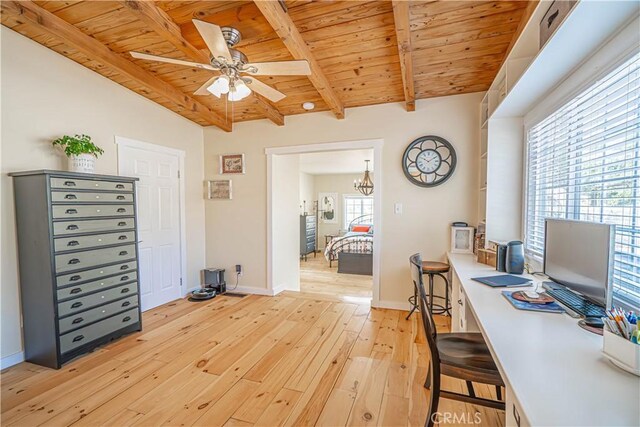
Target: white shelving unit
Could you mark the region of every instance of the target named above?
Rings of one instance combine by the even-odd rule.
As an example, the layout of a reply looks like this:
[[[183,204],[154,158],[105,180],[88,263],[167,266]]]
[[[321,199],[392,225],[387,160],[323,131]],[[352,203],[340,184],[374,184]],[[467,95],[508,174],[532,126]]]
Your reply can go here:
[[[638,14],[639,7],[637,2],[614,2],[583,0],[576,4],[544,46],[540,46],[539,25],[553,0],[541,0],[537,6],[480,104],[480,133],[478,203],[478,219],[486,224],[486,245],[491,241],[505,241],[522,239],[523,159],[525,138],[523,118],[544,96],[548,94],[587,59]]]

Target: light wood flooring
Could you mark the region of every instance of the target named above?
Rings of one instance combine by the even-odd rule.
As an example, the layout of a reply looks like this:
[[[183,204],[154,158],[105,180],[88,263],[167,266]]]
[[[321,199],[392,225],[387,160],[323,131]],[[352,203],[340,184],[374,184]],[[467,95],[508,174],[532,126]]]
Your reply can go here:
[[[191,425],[232,426],[323,425],[329,426],[356,425],[420,426],[424,424],[428,392],[422,386],[426,373],[428,354],[417,315],[405,321],[406,312],[378,309],[315,295],[288,292],[275,297],[253,296],[240,297],[222,296],[201,304],[180,300],[143,313],[143,332],[132,334],[71,362],[58,371],[23,362],[1,372],[2,425],[36,426],[89,425]],[[440,410],[473,416],[477,409],[470,405],[442,400]],[[504,413],[480,408],[483,426],[504,425]],[[444,387],[461,391],[462,383],[444,380]],[[495,397],[489,387],[478,387],[480,395]],[[449,328],[448,318],[437,317],[441,329]]]
[[[362,299],[362,302],[372,297],[372,290],[373,280],[372,276],[349,274],[337,273],[337,262],[334,262],[333,267],[329,267],[329,263],[321,252],[314,257],[312,254],[307,257],[307,261],[300,260],[300,288],[301,292],[335,296],[342,297],[353,297]]]

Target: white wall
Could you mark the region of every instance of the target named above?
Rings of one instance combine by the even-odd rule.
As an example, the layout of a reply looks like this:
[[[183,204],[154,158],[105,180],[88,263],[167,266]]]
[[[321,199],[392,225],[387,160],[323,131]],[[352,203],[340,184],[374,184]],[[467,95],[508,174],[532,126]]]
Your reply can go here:
[[[298,211],[302,214],[303,212],[312,213],[313,211],[313,206],[314,202],[317,198],[315,187],[315,176],[304,172],[299,172],[299,185],[300,183],[299,200],[300,210]]]
[[[278,127],[265,120],[234,124],[234,133],[228,134],[212,127],[205,129],[205,174],[208,179],[216,176],[215,166],[218,154],[232,152],[245,153],[247,160],[247,173],[234,180],[234,200],[224,204],[206,204],[207,264],[228,268],[238,263],[246,265],[242,284],[264,290],[267,285],[267,227],[266,223],[267,205],[266,185],[267,175],[265,148],[270,147],[369,139],[384,139],[382,162],[375,165],[376,171],[382,171],[383,223],[382,237],[380,299],[385,304],[405,307],[407,296],[412,295],[407,258],[415,252],[422,252],[424,259],[443,260],[449,248],[449,226],[452,221],[466,221],[474,225],[477,219],[477,188],[479,145],[479,105],[482,93],[418,100],[416,112],[406,113],[402,104],[390,104],[348,109],[344,120],[338,120],[328,112],[289,116],[284,127]],[[458,153],[458,165],[454,176],[443,185],[428,189],[417,187],[407,181],[402,172],[401,159],[406,146],[417,137],[430,134],[442,136],[452,143]],[[403,215],[394,215],[393,206],[395,202],[403,203]]]
[[[66,159],[50,147],[51,140],[64,134],[84,133],[90,135],[106,152],[97,162],[97,173],[117,174],[117,159],[114,139],[116,135],[186,150],[186,168],[184,172],[186,193],[187,286],[199,284],[199,270],[204,267],[204,206],[202,186],[203,174],[203,144],[201,127],[58,54],[2,26],[1,33],[2,76],[1,85],[2,122],[1,139],[1,222],[2,244],[1,263],[1,356],[5,357],[20,352],[23,348],[21,342],[18,273],[12,183],[7,173],[14,171],[40,169],[66,169]]]
[[[362,179],[363,174],[329,174],[325,175],[315,175],[314,178],[316,193],[316,200],[320,192],[329,193],[337,193],[338,197],[336,201],[336,212],[337,224],[327,223],[320,220],[318,225],[319,247],[324,249],[325,243],[325,235],[333,235],[337,234],[341,231],[346,231],[344,225],[344,195],[358,194],[353,187],[353,180]],[[373,180],[373,174],[371,176]]]

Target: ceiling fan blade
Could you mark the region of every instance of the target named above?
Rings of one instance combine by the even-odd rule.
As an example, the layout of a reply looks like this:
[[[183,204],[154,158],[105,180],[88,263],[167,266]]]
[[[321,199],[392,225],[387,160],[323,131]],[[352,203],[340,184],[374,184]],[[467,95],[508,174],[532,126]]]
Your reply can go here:
[[[207,89],[208,87],[212,85],[215,80],[220,76],[216,75],[214,76],[208,80],[200,87],[194,92],[194,95],[211,95],[211,94]]]
[[[193,22],[204,41],[205,42],[214,58],[223,57],[232,63],[232,58],[225,39],[219,26],[199,20],[193,19]]]
[[[310,75],[311,73],[310,67],[308,61],[304,60],[296,60],[294,61],[282,61],[266,62],[250,63],[246,64],[246,67],[254,67],[258,70],[255,72],[247,72],[248,74],[255,75]]]
[[[131,51],[130,53],[132,57],[139,59],[149,60],[168,63],[179,65],[215,71],[217,69],[209,64],[204,64],[163,57],[152,55],[147,54],[139,52]]]
[[[261,95],[269,100],[273,102],[277,102],[281,100],[286,97],[286,95],[256,79],[252,77],[250,82],[247,84],[250,89]]]

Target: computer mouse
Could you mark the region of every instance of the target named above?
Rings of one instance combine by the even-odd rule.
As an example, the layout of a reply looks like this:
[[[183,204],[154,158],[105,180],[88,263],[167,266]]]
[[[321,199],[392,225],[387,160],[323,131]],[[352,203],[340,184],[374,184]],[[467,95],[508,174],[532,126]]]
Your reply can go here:
[[[604,322],[598,317],[585,317],[584,321],[586,325],[591,327],[598,328],[603,328],[604,324]]]

